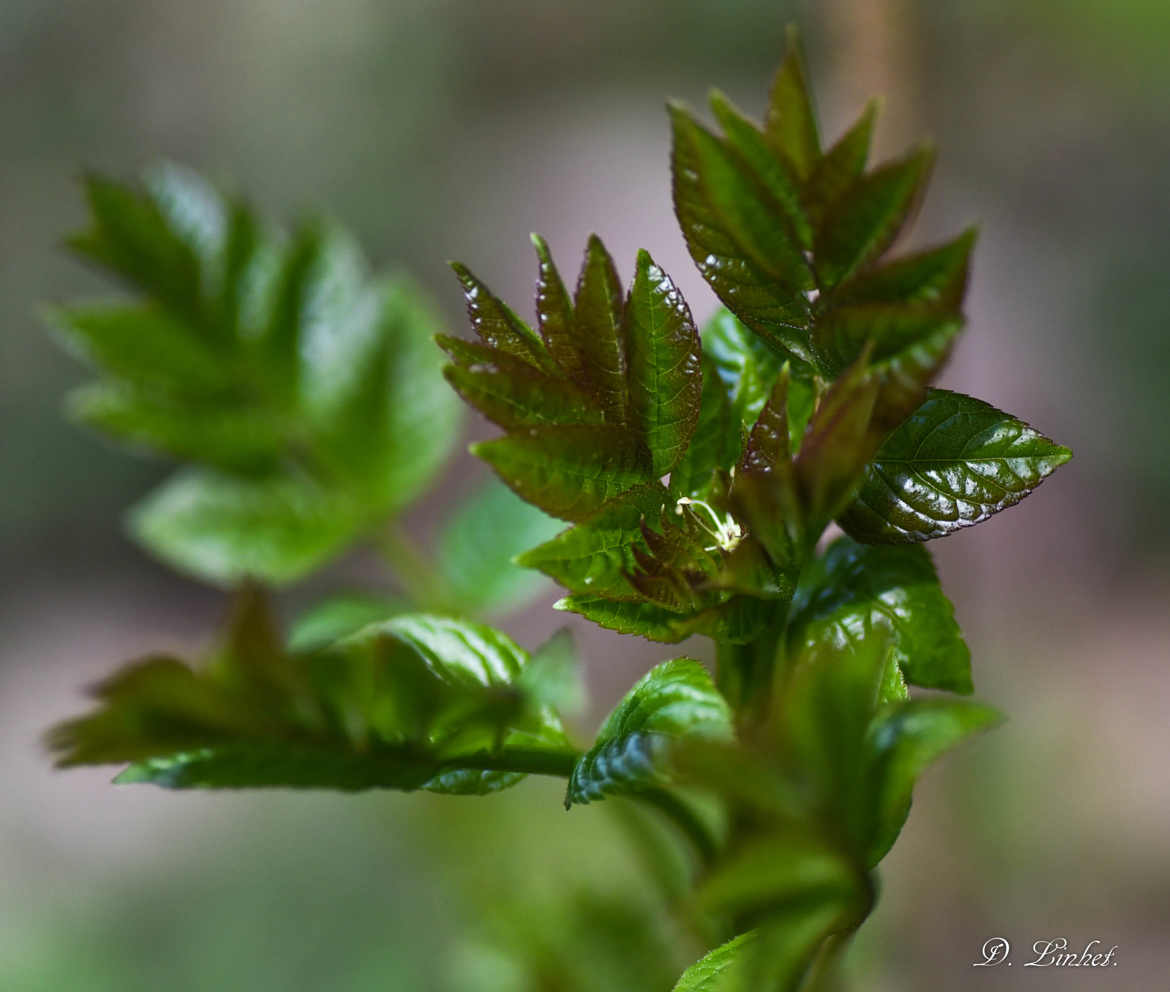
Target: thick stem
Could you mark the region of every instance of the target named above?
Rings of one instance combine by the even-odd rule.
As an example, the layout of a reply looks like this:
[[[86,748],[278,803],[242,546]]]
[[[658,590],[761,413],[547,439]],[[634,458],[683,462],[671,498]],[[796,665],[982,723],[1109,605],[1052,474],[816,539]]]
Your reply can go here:
[[[496,753],[486,751],[457,758],[445,763],[444,770],[465,770],[499,771],[529,774],[540,774],[566,778],[570,776],[578,758],[577,753],[570,751],[554,751],[538,749],[517,749],[509,748]]]
[[[753,642],[746,644],[734,644],[727,642],[717,642],[717,680],[719,688],[727,699],[741,724],[766,712],[771,692],[775,667],[781,650],[786,626],[782,623],[767,629]]]

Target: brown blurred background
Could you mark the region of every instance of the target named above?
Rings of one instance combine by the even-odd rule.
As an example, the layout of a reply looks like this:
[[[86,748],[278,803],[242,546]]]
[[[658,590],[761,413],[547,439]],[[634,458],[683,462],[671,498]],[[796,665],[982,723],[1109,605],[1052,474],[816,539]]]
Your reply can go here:
[[[107,773],[52,773],[37,739],[48,723],[79,708],[78,688],[133,654],[203,644],[224,605],[218,596],[162,570],[121,536],[118,513],[167,469],[128,457],[63,423],[59,398],[85,373],[55,349],[35,319],[36,305],[103,289],[57,247],[83,217],[75,176],[86,165],[128,176],[160,157],[185,162],[241,190],[278,217],[320,208],[353,228],[378,264],[410,267],[460,328],[460,297],[442,261],[463,258],[508,299],[528,298],[535,270],[526,234],[537,229],[569,260],[596,229],[621,261],[646,246],[683,287],[699,319],[715,308],[676,231],[669,200],[667,96],[699,103],[712,84],[758,114],[790,19],[802,25],[826,134],[835,136],[873,93],[885,97],[878,154],[931,135],[942,153],[915,242],[981,224],[966,335],[942,381],[1025,418],[1075,450],[1077,458],[1015,511],[932,546],[974,653],[978,696],[1003,708],[1011,721],[926,777],[908,827],[885,868],[883,900],[854,957],[859,990],[1163,988],[1170,958],[1170,704],[1170,527],[1170,438],[1165,415],[1170,364],[1170,6],[1163,0],[719,0],[553,3],[530,0],[336,0],[328,2],[129,0],[0,3],[0,438],[0,782],[0,990],[311,989],[527,989],[492,945],[492,921],[622,865],[621,840],[598,809],[561,811],[555,785],[527,784],[494,799],[273,794],[187,795],[107,786]],[[996,934],[1024,948],[1052,935],[1120,945],[1109,974],[972,969],[982,942]],[[594,697],[585,730],[664,648],[579,629]],[[534,610],[503,624],[529,646],[558,625],[551,589]],[[463,458],[444,477],[443,499],[466,492],[482,470]],[[333,575],[351,583],[375,573],[359,555]]]

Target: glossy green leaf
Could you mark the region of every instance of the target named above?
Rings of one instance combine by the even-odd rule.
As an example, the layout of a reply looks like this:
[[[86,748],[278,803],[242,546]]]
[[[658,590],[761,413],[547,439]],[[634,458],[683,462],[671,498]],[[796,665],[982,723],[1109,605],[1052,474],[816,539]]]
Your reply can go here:
[[[290,581],[319,566],[405,505],[437,471],[455,438],[459,408],[437,373],[439,364],[429,339],[439,327],[434,314],[411,286],[402,281],[373,282],[355,243],[332,225],[303,223],[290,239],[265,229],[245,204],[227,199],[186,169],[167,166],[152,171],[142,186],[123,185],[91,175],[86,182],[92,226],[69,243],[80,255],[130,284],[137,296],[133,302],[56,308],[48,316],[102,377],[70,397],[74,417],[133,446],[196,464],[198,468],[176,477],[135,512],[132,530],[150,549],[202,579],[223,584],[250,574],[274,583]]]
[[[371,625],[321,652],[293,655],[282,650],[260,599],[253,593],[247,595],[223,645],[200,671],[170,658],[151,659],[127,667],[97,688],[98,710],[55,727],[49,739],[61,765],[134,762],[119,781],[148,782],[174,788],[287,786],[350,789],[381,787],[463,793],[496,791],[530,771],[566,773],[573,759],[557,719],[545,704],[529,695],[522,684],[529,656],[505,636],[485,626],[425,615],[405,615]]]
[[[471,327],[487,347],[514,357],[537,368],[545,368],[546,362],[539,339],[517,315],[501,301],[468,269],[460,263],[452,263],[452,268],[463,287],[465,300]]]
[[[709,356],[704,355],[701,399],[698,422],[691,443],[682,459],[670,473],[670,492],[676,496],[706,499],[711,495],[715,472],[728,471],[739,458],[742,443],[740,418],[733,408],[716,366]]]
[[[868,158],[877,109],[877,102],[872,100],[860,118],[816,163],[803,190],[803,207],[813,227],[819,228],[824,219],[834,208],[862,174]]]
[[[812,244],[812,231],[802,203],[801,187],[785,158],[776,155],[767,138],[726,96],[718,91],[710,93],[710,106],[724,133],[726,144],[731,152],[742,160],[757,181],[780,209],[796,240],[804,250],[810,249]]]
[[[866,470],[858,495],[839,520],[852,537],[866,543],[908,543],[939,537],[979,522],[1018,502],[1072,454],[1020,421],[975,398],[944,390],[931,390],[925,402],[887,438]]]
[[[813,288],[812,277],[798,241],[780,207],[755,178],[747,165],[716,137],[693,120],[682,107],[671,107],[673,130],[673,190],[675,209],[693,260],[718,296],[740,319],[782,352],[807,361],[808,351],[803,325],[808,321],[809,307],[803,291]]]
[[[651,483],[631,490],[603,507],[580,524],[519,555],[516,562],[521,566],[542,571],[562,586],[574,592],[620,599],[636,599],[636,594],[625,575],[638,567],[633,548],[649,553],[642,530],[643,520],[657,521],[672,501],[666,490],[658,483]]]
[[[937,247],[903,257],[868,271],[844,285],[835,296],[839,303],[856,304],[927,304],[946,309],[957,309],[961,304],[967,287],[971,255],[976,239],[976,230],[970,229],[953,240]]]
[[[638,256],[636,274],[625,309],[622,330],[626,345],[631,419],[650,452],[652,473],[656,478],[669,473],[683,456],[698,423],[701,394],[700,344],[698,334],[685,301],[667,275],[654,264],[648,253],[641,251]]]
[[[600,239],[592,234],[588,243],[576,290],[574,339],[578,344],[583,361],[586,387],[596,396],[608,423],[627,423],[629,406],[627,381],[628,377],[627,343],[623,339],[622,327],[623,299],[620,280],[613,261]],[[570,366],[565,369],[566,375],[572,375]]]
[[[760,337],[752,332],[727,308],[720,308],[703,330],[703,349],[715,368],[733,409],[744,429],[750,429],[768,398],[783,361]]]
[[[868,865],[874,865],[888,852],[905,822],[910,806],[912,789],[919,776],[930,763],[972,735],[985,731],[1001,722],[1002,716],[991,707],[971,702],[940,699],[923,699],[900,703],[878,716],[869,730],[867,741],[866,797],[872,822],[866,859]]]
[[[806,569],[791,607],[788,637],[791,651],[809,650],[824,641],[845,649],[871,636],[875,627],[888,629],[893,659],[911,684],[963,693],[972,691],[969,652],[953,615],[953,607],[943,593],[928,552],[922,547],[877,547],[860,545],[848,538],[840,538]]]
[[[784,573],[794,585],[801,561],[805,516],[800,500],[797,474],[791,451],[792,441],[788,417],[790,384],[789,368],[785,366],[750,432],[731,492],[731,501],[738,515],[746,522],[750,532],[763,547],[775,568]]]
[[[462,396],[509,432],[506,437],[478,445],[474,449],[517,494],[552,515],[581,521],[630,489],[667,475],[683,458],[699,420],[702,389],[700,341],[686,305],[673,283],[645,252],[639,254],[631,294],[624,300],[613,261],[596,235],[590,239],[574,299],[570,301],[544,240],[534,237],[538,255],[537,313],[542,337],[533,334],[469,272],[457,266],[480,344],[441,337],[440,344],[454,360],[445,373]]]
[[[824,394],[811,417],[795,461],[795,472],[805,519],[814,533],[834,516],[847,501],[859,482],[864,467],[880,444],[881,437],[875,428],[874,415],[881,387],[879,379],[868,371],[868,351],[864,353]]]
[[[807,180],[821,156],[818,124],[809,89],[803,54],[797,32],[791,28],[788,33],[786,55],[772,84],[765,123],[765,132],[771,144],[792,166],[799,178]]]
[[[681,737],[727,738],[731,733],[731,711],[700,662],[681,657],[658,665],[643,677],[609,715],[590,750],[578,760],[569,782],[565,806],[597,800],[607,795],[633,792],[670,783],[669,756],[671,741]]]
[[[472,452],[489,464],[518,495],[551,515],[567,521],[582,521],[609,502],[652,477],[648,452],[629,431],[618,428],[559,427],[530,431],[472,445]]]
[[[438,567],[463,610],[480,613],[505,612],[518,608],[546,588],[546,583],[538,574],[513,564],[513,559],[532,544],[549,539],[561,529],[560,524],[495,480],[489,480],[458,509],[441,534],[438,546]]]
[[[814,248],[818,280],[823,287],[833,288],[865,264],[882,254],[893,242],[921,198],[934,157],[932,148],[923,148],[902,160],[883,166],[859,179],[828,213],[819,231]]]

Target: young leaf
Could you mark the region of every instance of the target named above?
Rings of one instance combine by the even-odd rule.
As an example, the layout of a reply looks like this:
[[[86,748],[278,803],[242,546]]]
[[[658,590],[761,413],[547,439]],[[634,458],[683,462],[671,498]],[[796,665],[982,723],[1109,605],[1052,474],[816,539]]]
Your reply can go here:
[[[572,521],[585,519],[630,489],[669,474],[682,459],[698,424],[702,387],[699,340],[689,312],[677,289],[645,252],[640,252],[630,296],[623,301],[615,267],[596,235],[589,242],[575,298],[571,301],[543,240],[534,237],[540,265],[536,302],[541,336],[535,334],[464,267],[457,267],[480,344],[439,339],[453,361],[444,372],[462,397],[509,432],[504,438],[479,444],[474,448],[521,497],[555,516]]]
[[[665,273],[654,264],[648,253],[641,251],[638,256],[636,275],[624,312],[622,331],[626,346],[632,421],[650,451],[652,473],[657,477],[670,472],[681,459],[697,426],[700,408],[702,376],[698,335],[686,303]]]
[[[633,489],[609,503],[582,523],[519,555],[516,561],[519,565],[541,571],[572,592],[618,599],[638,599],[627,577],[638,565],[633,549],[650,554],[642,529],[643,520],[658,521],[672,502],[670,495],[659,483],[651,483]]]
[[[863,173],[867,162],[873,130],[877,115],[877,101],[871,101],[859,119],[817,162],[803,190],[803,207],[813,229],[821,229],[826,216],[835,206]]]
[[[49,318],[102,377],[73,396],[70,409],[82,421],[132,445],[197,464],[168,483],[135,512],[132,531],[148,549],[201,578],[226,585],[247,574],[276,583],[296,580],[405,505],[436,472],[454,439],[458,408],[437,376],[437,362],[428,340],[436,328],[435,317],[413,288],[402,282],[371,283],[359,251],[351,240],[327,224],[303,224],[290,240],[265,229],[244,204],[227,200],[191,173],[172,166],[154,170],[141,188],[90,176],[85,182],[93,224],[69,243],[79,254],[128,282],[141,297],[133,303],[58,307]]]
[[[529,656],[502,634],[482,625],[425,615],[405,615],[371,625],[320,652],[292,654],[282,650],[261,599],[247,592],[224,644],[202,671],[163,657],[131,665],[97,687],[98,710],[55,727],[48,738],[61,766],[133,762],[119,781],[153,783],[174,788],[283,786],[352,789],[379,787],[465,793],[496,791],[532,771],[567,773],[574,759],[555,715],[521,686]]]
[[[725,134],[721,138],[705,130],[682,109],[672,107],[675,210],[695,263],[729,310],[792,366],[793,381],[812,388],[813,380],[842,378],[867,352],[873,365],[872,438],[889,432],[922,401],[924,388],[939,370],[962,324],[961,305],[971,238],[882,266],[881,260],[920,200],[933,156],[928,149],[864,172],[876,111],[875,104],[824,154],[822,150],[796,39],[790,37],[789,54],[778,75],[763,133],[715,93],[711,103]],[[848,474],[830,477],[815,500],[845,498],[856,465]],[[747,377],[741,389],[761,393]],[[712,338],[713,357],[722,342]]]
[[[639,681],[607,718],[592,748],[578,760],[567,787],[566,806],[597,800],[607,795],[633,792],[669,783],[669,757],[671,742],[683,737],[726,738],[731,734],[731,712],[701,663],[681,657],[658,665]]]
[[[861,801],[868,805],[866,817],[871,825],[865,863],[871,867],[883,858],[892,846],[908,815],[913,785],[924,769],[937,758],[974,734],[987,730],[1001,722],[1002,716],[990,707],[970,702],[940,699],[904,701],[876,718],[868,733],[865,798]]]
[[[765,124],[765,133],[770,143],[791,165],[801,180],[808,178],[821,156],[817,119],[806,79],[807,75],[798,34],[793,27],[787,32],[787,52],[772,84]]]
[[[1046,438],[1021,421],[977,399],[957,393],[932,389],[923,404],[886,439],[865,471],[860,491],[839,519],[842,526],[854,539],[866,543],[909,543],[944,536],[964,527],[974,525],[1024,498],[1053,471],[1071,457],[1071,452]]]
[[[673,992],[746,992],[746,987],[741,980],[747,969],[745,964],[754,947],[757,936],[756,931],[748,931],[717,947],[686,970],[674,987]]]
[[[859,179],[828,214],[818,234],[814,249],[818,279],[823,287],[832,289],[868,262],[879,256],[893,243],[922,196],[934,157],[933,149],[927,147],[914,152],[902,160],[883,166]]]
[[[841,537],[805,571],[791,606],[788,633],[790,652],[812,650],[823,641],[845,649],[873,636],[874,628],[883,627],[890,631],[893,660],[908,681],[915,685],[964,693],[971,693],[970,655],[953,615],[953,607],[942,591],[929,554],[921,547],[867,547]]]
[[[809,318],[809,305],[803,293],[815,286],[798,239],[780,205],[765,191],[767,185],[756,178],[748,163],[698,123],[680,106],[671,107],[673,134],[673,190],[675,209],[693,260],[718,296],[740,319],[784,355],[807,364],[809,357],[804,328]]]
[[[716,482],[715,473],[728,471],[739,458],[742,443],[740,418],[733,408],[714,362],[704,353],[703,363],[702,390],[698,422],[691,443],[682,459],[670,475],[670,491],[677,497],[682,496],[707,500],[711,496]]]
[[[501,479],[522,498],[555,517],[568,521],[584,520],[608,503],[653,478],[649,455],[627,431],[617,428],[574,426],[536,430],[474,444],[470,451],[490,465]]]

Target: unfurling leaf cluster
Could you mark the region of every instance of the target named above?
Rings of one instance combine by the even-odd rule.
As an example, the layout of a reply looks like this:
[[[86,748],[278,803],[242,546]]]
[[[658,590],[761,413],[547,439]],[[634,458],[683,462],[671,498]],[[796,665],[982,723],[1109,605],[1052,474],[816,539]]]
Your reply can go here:
[[[94,223],[72,247],[131,286],[132,302],[58,308],[53,321],[102,373],[72,401],[76,416],[118,438],[190,463],[131,513],[134,535],[160,557],[206,580],[237,585],[234,616],[218,648],[198,667],[164,656],[133,663],[96,688],[97,709],[54,729],[49,740],[62,764],[130,763],[118,780],[184,787],[281,786],[489,793],[536,773],[566,778],[565,807],[626,796],[661,812],[689,842],[697,884],[682,913],[718,946],[681,976],[677,992],[795,992],[825,972],[874,905],[876,869],[906,821],[915,780],[933,759],[999,719],[974,701],[970,655],[925,544],[1017,504],[1071,453],[987,402],[932,386],[961,331],[973,232],[921,251],[890,256],[923,196],[934,153],[925,147],[887,164],[869,165],[874,105],[834,143],[824,145],[794,36],[759,127],[716,92],[713,130],[682,105],[671,105],[673,205],[693,261],[723,305],[700,330],[674,281],[642,250],[627,288],[601,239],[591,236],[572,292],[538,236],[535,323],[528,324],[464,265],[455,264],[475,339],[438,334],[448,384],[503,433],[471,448],[500,477],[445,525],[434,563],[387,523],[432,479],[454,435],[455,414],[430,337],[439,327],[414,289],[370,280],[353,244],[328,224],[303,225],[289,238],[263,227],[249,209],[171,167],[136,189],[93,177],[86,184]],[[507,559],[563,586],[560,607],[616,631],[674,644],[698,633],[715,641],[716,671],[682,656],[656,665],[617,704],[590,745],[575,746],[560,721],[580,700],[571,643],[561,634],[530,655],[503,633],[466,617],[518,606],[535,589]],[[400,589],[326,599],[281,635],[261,587],[300,578],[360,538],[374,538],[394,564]]]

